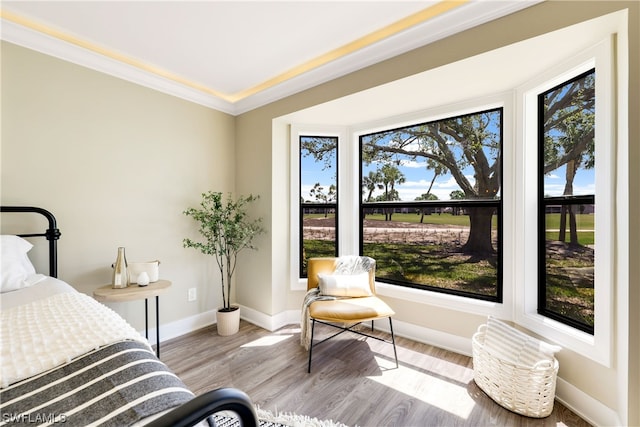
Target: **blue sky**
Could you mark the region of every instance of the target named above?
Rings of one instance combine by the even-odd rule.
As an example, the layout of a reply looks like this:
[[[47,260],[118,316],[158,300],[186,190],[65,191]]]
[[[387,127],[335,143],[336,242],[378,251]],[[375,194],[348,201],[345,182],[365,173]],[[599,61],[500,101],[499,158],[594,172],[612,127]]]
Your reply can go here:
[[[413,162],[408,162],[399,166],[407,182],[396,186],[402,201],[412,201],[421,194],[426,193],[433,176],[433,171],[425,169],[425,163]],[[316,164],[312,157],[302,158],[302,184],[301,193],[306,200],[312,200],[309,191],[317,181],[324,186],[326,191],[333,182],[334,171],[322,171],[323,164]],[[594,170],[588,170],[580,169],[574,181],[574,195],[595,194]],[[452,191],[461,189],[450,174],[449,173],[437,177],[431,192],[441,200],[450,200],[449,196]],[[545,178],[545,194],[553,196],[562,195],[565,183],[565,170],[563,166]],[[472,168],[467,168],[464,172],[470,182],[474,182]],[[371,170],[375,170],[375,165],[370,165],[364,171],[365,176]],[[376,190],[374,197],[383,191]]]
[[[583,169],[579,169],[574,180],[573,187],[573,195],[590,195],[595,194],[595,174],[594,169],[589,170]],[[545,177],[545,195],[558,196],[563,194],[566,179],[565,178],[566,168],[563,166]]]

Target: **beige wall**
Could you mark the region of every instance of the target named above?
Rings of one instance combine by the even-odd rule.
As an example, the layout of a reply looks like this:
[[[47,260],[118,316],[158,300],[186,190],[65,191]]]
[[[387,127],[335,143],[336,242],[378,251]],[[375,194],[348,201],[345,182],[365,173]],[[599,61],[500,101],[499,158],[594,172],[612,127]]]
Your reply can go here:
[[[115,259],[118,246],[125,246],[129,261],[161,260],[161,276],[174,282],[169,294],[161,298],[161,322],[167,323],[216,308],[220,303],[219,276],[212,259],[182,246],[182,237],[197,237],[195,226],[182,212],[185,208],[199,204],[200,193],[210,189],[227,192],[234,190],[235,134],[234,117],[7,43],[2,43],[2,204],[12,205],[25,204],[43,207],[56,214],[63,237],[59,243],[59,276],[89,295],[97,285],[110,283],[110,265]],[[142,302],[111,305],[140,329],[144,327]],[[199,298],[196,302],[187,302],[187,290],[196,286]]]
[[[637,243],[639,239],[640,225],[636,219],[640,216],[640,182],[637,164],[640,157],[638,119],[640,113],[637,94],[640,93],[638,67],[640,47],[638,37],[639,19],[638,2],[552,2],[544,3],[375,65],[237,117],[237,138],[238,152],[252,152],[251,157],[260,157],[262,162],[252,165],[251,174],[238,175],[237,189],[242,192],[263,191],[265,209],[270,209],[271,250],[264,250],[255,255],[261,266],[260,271],[244,271],[245,281],[257,282],[259,277],[271,277],[271,282],[255,293],[244,295],[243,304],[259,308],[262,312],[276,314],[285,309],[294,310],[301,304],[302,292],[289,291],[290,282],[288,266],[289,261],[288,226],[290,176],[282,171],[289,166],[280,156],[288,151],[287,123],[277,118],[285,115],[474,55],[485,52],[625,8],[629,8],[629,115],[631,123],[623,123],[623,131],[629,133],[631,159],[629,165],[629,209],[620,215],[629,221],[631,246],[628,252],[621,245],[617,260],[616,306],[618,315],[614,340],[615,344],[613,366],[608,368],[568,350],[560,353],[560,374],[567,394],[575,387],[606,407],[604,418],[630,424],[640,424],[638,410],[640,379],[640,324],[637,313],[640,302],[639,261]],[[393,300],[398,309],[398,320],[457,336],[469,337],[485,317],[424,305],[409,301]],[[594,408],[581,408],[587,412]],[[271,179],[271,187],[265,183]]]

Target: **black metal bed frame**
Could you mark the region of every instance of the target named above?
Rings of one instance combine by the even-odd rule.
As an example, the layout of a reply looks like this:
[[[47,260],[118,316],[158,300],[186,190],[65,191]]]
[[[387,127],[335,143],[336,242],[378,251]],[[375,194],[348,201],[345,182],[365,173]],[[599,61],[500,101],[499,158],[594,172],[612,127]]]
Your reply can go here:
[[[57,277],[57,241],[62,235],[57,227],[56,218],[52,213],[42,208],[26,206],[0,206],[0,212],[27,213],[37,213],[42,215],[48,220],[48,227],[44,233],[30,233],[16,234],[21,237],[45,237],[49,242],[49,275],[52,277]]]
[[[255,427],[259,425],[255,409],[249,397],[243,392],[234,388],[219,388],[205,393],[175,408],[147,425],[153,427],[185,427],[192,426],[205,420],[215,413],[222,411],[231,411],[237,415],[242,426],[247,427]],[[31,233],[15,234],[21,237],[45,237],[49,242],[49,264],[50,276],[57,277],[57,240],[61,237],[61,233],[57,227],[56,218],[52,213],[43,208],[27,206],[0,206],[0,212],[19,213],[39,213],[48,219],[48,229],[43,233]]]

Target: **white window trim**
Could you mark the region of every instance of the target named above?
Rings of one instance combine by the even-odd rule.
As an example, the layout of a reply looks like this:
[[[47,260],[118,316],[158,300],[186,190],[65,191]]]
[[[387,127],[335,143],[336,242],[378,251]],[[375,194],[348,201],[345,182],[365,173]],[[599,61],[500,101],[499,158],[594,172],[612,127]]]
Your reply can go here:
[[[515,270],[520,272],[519,277],[514,278],[516,296],[514,321],[541,336],[610,368],[612,362],[613,336],[614,249],[615,191],[615,157],[614,76],[613,69],[614,59],[613,38],[610,38],[520,87],[516,92],[518,101],[516,116],[518,130],[515,166],[521,173],[517,175],[516,193],[520,195],[516,200],[515,209],[516,229],[520,232],[512,239],[516,242],[515,253],[520,254],[515,261]],[[596,244],[595,277],[595,317],[594,336],[537,313],[538,260],[537,245],[537,203],[537,162],[530,160],[538,157],[537,99],[539,94],[595,67],[596,71],[596,192],[597,211],[595,237]]]
[[[299,245],[299,225],[300,167],[299,163],[300,151],[300,136],[325,136],[338,138],[338,162],[343,162],[342,158],[346,152],[345,148],[347,131],[345,127],[335,126],[292,124],[290,128],[290,141],[291,145],[290,154],[290,198],[291,202],[290,219],[290,245],[290,272],[290,290],[295,291],[303,291],[307,289],[307,279],[299,277],[300,250]],[[341,195],[343,186],[345,186],[348,178],[338,164],[338,214],[339,212],[338,223],[341,229],[344,216]],[[342,250],[345,238],[342,232],[338,230],[338,249]]]
[[[339,254],[353,254],[358,252],[359,232],[359,136],[380,130],[503,106],[503,304],[435,292],[379,283],[377,288],[380,295],[469,313],[494,316],[513,321],[546,339],[609,367],[612,362],[613,334],[613,265],[614,257],[613,226],[615,193],[610,185],[615,182],[614,145],[605,145],[601,141],[615,141],[613,109],[613,40],[607,40],[514,91],[366,123],[350,127],[292,124],[291,129],[291,198],[290,228],[291,290],[306,290],[306,278],[298,278],[299,168],[299,135],[335,136],[339,138],[338,172],[339,204]],[[596,188],[596,202],[598,213],[596,236],[598,254],[596,258],[596,322],[594,336],[537,314],[537,164],[525,160],[537,158],[537,95],[546,90],[596,66],[597,71],[596,86],[596,153],[598,169]]]
[[[537,208],[537,190],[529,188],[532,179],[523,175],[529,153],[524,145],[525,141],[535,141],[533,155],[537,158],[537,137],[529,135],[537,126],[534,121],[526,128],[523,117],[527,106],[525,94],[554,76],[570,69],[569,63],[509,92],[515,110],[505,107],[505,128],[510,124],[513,133],[510,139],[505,132],[503,181],[504,251],[504,304],[491,305],[484,301],[471,301],[465,298],[383,284],[378,284],[380,294],[405,300],[474,313],[489,314],[513,321],[546,339],[608,367],[614,364],[624,367],[626,362],[628,326],[628,231],[629,227],[628,208],[628,84],[629,76],[627,26],[628,14],[626,9],[595,20],[594,33],[584,33],[585,39],[578,45],[585,46],[605,34],[611,34],[611,40],[604,40],[604,55],[596,55],[597,62],[606,64],[604,68],[597,65],[597,109],[607,108],[607,117],[603,125],[598,118],[596,127],[598,140],[607,139],[615,143],[617,147],[610,147],[610,159],[606,160],[607,154],[597,153],[599,166],[605,161],[611,163],[610,183],[616,183],[615,192],[609,191],[613,185],[607,185],[604,192],[599,188],[595,189],[599,217],[603,206],[618,206],[611,213],[610,221],[597,228],[598,252],[597,279],[606,278],[605,289],[598,287],[596,297],[596,324],[594,337],[552,320],[537,315]],[[298,189],[297,138],[292,130],[290,154],[293,160],[290,178],[292,189],[290,246],[291,290],[306,290],[306,279],[298,279]],[[358,171],[357,156],[358,144],[354,132],[408,121],[413,122],[425,114],[414,113],[351,127],[341,140],[349,149],[350,174]],[[344,253],[346,241],[357,242],[357,227],[347,226],[358,219],[354,216],[343,218],[347,211],[344,196],[350,204],[357,203],[360,188],[351,189],[347,197],[345,183],[340,182],[340,250]],[[336,126],[293,126],[315,134],[330,131]],[[576,66],[593,58],[593,48],[569,61]],[[624,384],[627,379],[628,369],[620,369],[618,375]],[[610,237],[603,238],[600,234],[615,222]],[[609,255],[603,253],[601,243],[609,241]],[[615,56],[611,47],[614,37],[619,50]],[[346,178],[345,171],[339,170],[340,178]],[[437,115],[438,109],[428,109],[433,115]],[[346,157],[344,151],[340,155],[341,163]],[[607,86],[602,95],[600,84]],[[449,108],[442,108],[444,114],[450,113]],[[565,81],[559,77],[557,84]],[[603,319],[599,310],[604,310]]]

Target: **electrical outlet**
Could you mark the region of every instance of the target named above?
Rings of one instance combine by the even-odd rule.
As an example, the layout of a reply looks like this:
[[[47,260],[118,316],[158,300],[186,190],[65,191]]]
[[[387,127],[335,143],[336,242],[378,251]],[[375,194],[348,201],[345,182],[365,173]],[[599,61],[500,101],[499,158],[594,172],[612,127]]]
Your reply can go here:
[[[195,288],[189,288],[188,291],[188,301],[195,301],[197,298],[197,289]]]

